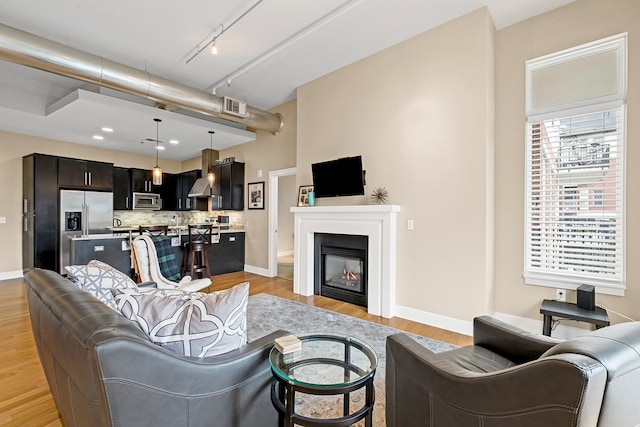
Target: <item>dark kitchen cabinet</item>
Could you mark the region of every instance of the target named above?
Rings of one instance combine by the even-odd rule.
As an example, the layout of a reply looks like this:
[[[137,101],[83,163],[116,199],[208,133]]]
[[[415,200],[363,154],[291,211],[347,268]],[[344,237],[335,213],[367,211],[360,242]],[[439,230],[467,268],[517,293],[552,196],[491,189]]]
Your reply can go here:
[[[57,231],[58,209],[58,158],[53,156],[34,154],[23,157],[23,202],[22,247],[23,269],[34,267],[58,271],[58,235]]]
[[[113,206],[114,210],[125,210],[132,209],[131,188],[129,176],[129,171],[127,168],[117,167],[113,167],[113,199],[114,197]]]
[[[64,188],[113,190],[113,164],[108,163],[67,158],[58,158],[58,171],[57,182],[59,187]]]
[[[131,192],[155,193],[159,193],[161,189],[161,186],[157,186],[153,184],[152,179],[152,170],[147,170],[143,169],[129,168],[131,187]]]
[[[244,210],[244,172],[245,164],[238,162],[232,162],[213,166],[213,171],[215,175],[215,180],[213,192],[215,196],[212,200],[212,210]]]
[[[219,243],[215,243],[210,245],[207,250],[210,272],[213,275],[217,275],[235,272],[244,271],[245,257],[245,232],[224,232],[220,234]],[[188,236],[183,235],[181,241],[181,246],[173,247],[173,250],[180,267],[184,260],[184,256],[186,256],[185,245],[188,241]]]
[[[208,255],[211,274],[214,275],[224,274],[233,272],[244,271],[245,255],[245,232],[230,232],[228,233],[221,233],[219,243],[211,245],[208,249]]]
[[[71,263],[75,265],[84,265],[93,260],[98,260],[106,263],[110,265],[121,272],[133,277],[133,271],[131,267],[131,250],[129,245],[128,236],[121,238],[97,239],[80,239],[72,241],[71,252]]]
[[[179,175],[175,174],[163,173],[163,182],[159,193],[161,197],[162,201],[162,210],[174,211],[178,210],[178,200],[179,196],[178,183],[180,179]]]

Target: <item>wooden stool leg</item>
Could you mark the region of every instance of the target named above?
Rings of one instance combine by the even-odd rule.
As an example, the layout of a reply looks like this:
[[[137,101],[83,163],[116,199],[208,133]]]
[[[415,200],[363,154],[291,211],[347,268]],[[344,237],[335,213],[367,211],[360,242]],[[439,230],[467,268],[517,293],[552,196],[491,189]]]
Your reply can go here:
[[[187,275],[189,262],[189,257],[191,253],[190,248],[191,247],[187,246],[185,248],[182,266],[182,275],[183,277]]]
[[[198,255],[196,251],[195,250],[191,250],[190,253],[191,257],[190,270],[190,274],[192,278],[195,278],[194,269],[196,261]]]
[[[203,253],[204,262],[203,264],[205,269],[206,275],[205,277],[211,277],[208,259],[208,253],[206,248],[205,246]]]

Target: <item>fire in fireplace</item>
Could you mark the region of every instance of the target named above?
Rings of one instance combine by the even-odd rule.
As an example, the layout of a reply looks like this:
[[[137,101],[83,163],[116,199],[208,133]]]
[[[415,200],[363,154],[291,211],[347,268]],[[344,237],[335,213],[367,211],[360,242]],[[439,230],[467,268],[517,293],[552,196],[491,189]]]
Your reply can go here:
[[[368,236],[316,233],[315,238],[315,294],[337,299],[362,306],[367,307],[367,284],[366,280]]]

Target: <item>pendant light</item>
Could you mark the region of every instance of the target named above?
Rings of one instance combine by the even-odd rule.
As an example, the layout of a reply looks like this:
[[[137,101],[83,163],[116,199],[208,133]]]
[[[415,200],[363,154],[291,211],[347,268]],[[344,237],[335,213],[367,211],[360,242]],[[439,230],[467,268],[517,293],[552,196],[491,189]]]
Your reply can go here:
[[[153,170],[153,176],[152,180],[154,185],[162,185],[162,169],[159,167],[158,162],[159,131],[158,132],[159,124],[162,120],[158,118],[153,118],[156,123],[156,164]]]
[[[215,176],[213,170],[213,166],[211,160],[212,144],[212,140],[213,136],[215,133],[215,131],[209,131],[210,137],[210,149],[208,157],[208,173],[207,178],[209,185],[210,189],[210,193],[212,196],[213,192],[213,187],[215,180]]]

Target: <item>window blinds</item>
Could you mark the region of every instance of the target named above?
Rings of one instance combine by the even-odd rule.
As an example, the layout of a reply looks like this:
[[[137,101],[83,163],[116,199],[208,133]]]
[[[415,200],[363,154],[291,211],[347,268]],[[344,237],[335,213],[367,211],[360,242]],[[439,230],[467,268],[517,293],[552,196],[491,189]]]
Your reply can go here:
[[[559,115],[555,117],[527,123],[527,165],[525,279],[527,283],[557,286],[587,284],[606,287],[615,293],[615,289],[624,290],[624,106],[621,102],[618,107],[599,110],[595,105],[589,113]]]

